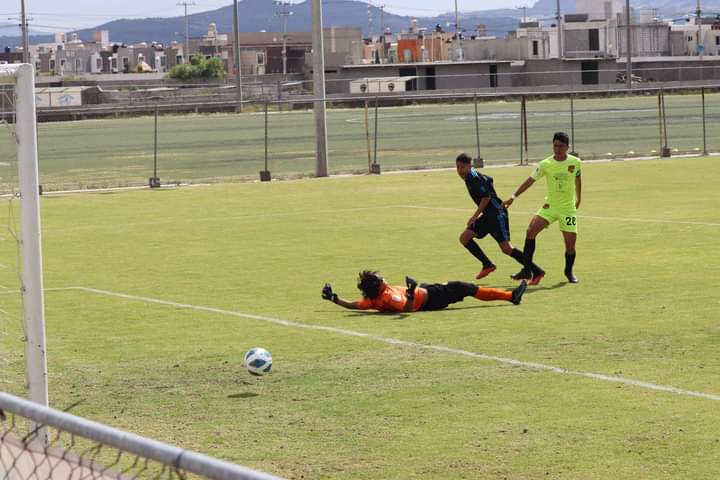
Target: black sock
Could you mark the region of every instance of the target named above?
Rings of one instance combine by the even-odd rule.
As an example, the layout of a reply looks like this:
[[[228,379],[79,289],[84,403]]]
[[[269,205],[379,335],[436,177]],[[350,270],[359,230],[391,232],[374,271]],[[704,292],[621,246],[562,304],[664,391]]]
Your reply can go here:
[[[519,263],[524,266],[525,264],[524,256],[523,252],[514,247],[510,255],[513,259],[514,259]]]
[[[575,251],[574,253],[566,253],[565,256],[565,273],[571,273],[573,268],[576,256],[576,255]]]
[[[466,244],[465,247],[475,258],[482,262],[484,268],[487,268],[493,266],[493,264],[490,260],[475,241],[472,240]]]
[[[535,252],[536,240],[532,239],[526,238],[523,252],[524,254],[524,264],[527,269],[532,269],[534,252]]]

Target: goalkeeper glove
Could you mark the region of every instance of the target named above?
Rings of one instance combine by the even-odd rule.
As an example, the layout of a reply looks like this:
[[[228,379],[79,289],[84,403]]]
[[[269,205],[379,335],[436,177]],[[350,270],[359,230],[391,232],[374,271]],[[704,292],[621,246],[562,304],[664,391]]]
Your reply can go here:
[[[338,303],[338,295],[333,292],[330,284],[326,283],[322,290],[322,298],[326,300],[331,301],[334,303]]]
[[[409,299],[413,299],[414,297],[415,290],[417,286],[417,281],[411,277],[407,276],[406,275],[407,296]]]

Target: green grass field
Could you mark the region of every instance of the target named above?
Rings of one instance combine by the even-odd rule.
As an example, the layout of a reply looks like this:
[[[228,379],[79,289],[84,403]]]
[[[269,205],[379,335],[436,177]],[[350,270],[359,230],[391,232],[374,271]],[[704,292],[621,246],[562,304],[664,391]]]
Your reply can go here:
[[[146,185],[153,172],[153,117],[42,123],[39,127],[39,143],[41,182],[46,190],[132,185]],[[264,115],[260,113],[215,115],[160,116],[159,121],[158,175],[164,183],[230,180],[241,178],[258,178],[258,172],[264,169]],[[475,109],[472,103],[443,104],[380,108],[378,125],[378,161],[384,170],[451,166],[460,150],[476,155]],[[578,99],[575,103],[575,147],[584,159],[653,155],[660,150],[656,96],[636,96],[612,98]],[[311,111],[273,112],[269,115],[269,170],[277,177],[307,176],[315,171],[313,115]],[[490,163],[518,163],[520,156],[520,102],[487,101],[479,104],[481,155]],[[335,173],[368,171],[368,159],[364,109],[328,109],[330,170]],[[703,149],[701,106],[700,94],[666,96],[668,145],[680,152],[697,152]],[[552,133],[557,130],[571,131],[570,100],[531,100],[528,105],[529,152],[531,159],[540,160],[546,156]],[[720,94],[707,94],[708,150],[718,152],[720,129]],[[0,134],[0,164],[6,160],[2,152],[11,152],[9,136]],[[370,109],[370,127],[373,131],[374,111]]]
[[[347,311],[320,299],[320,287],[329,281],[342,296],[354,298],[356,273],[363,268],[380,268],[393,284],[410,274],[421,281],[472,280],[479,267],[456,240],[473,209],[463,184],[453,171],[261,183],[244,183],[116,193],[45,196],[42,200],[45,283],[47,288],[83,287],[46,292],[50,403],[59,409],[80,401],[71,413],[289,478],[705,479],[720,478],[720,356],[718,245],[720,227],[719,158],[586,164],[577,267],[580,285],[564,284],[561,237],[555,226],[540,236],[536,258],[549,273],[541,285],[530,289],[522,306],[468,300],[442,312],[401,315],[380,315]],[[24,393],[20,303],[16,294],[0,294],[1,378],[11,393]],[[512,207],[511,224],[514,242],[521,246],[527,221],[542,201],[544,185],[537,184]],[[252,378],[241,366],[243,352],[254,345],[269,348],[275,359],[274,373],[264,378]],[[17,288],[16,245],[5,230],[0,240],[0,286]],[[511,289],[515,262],[502,256],[490,239],[481,243],[500,267],[485,284]],[[489,169],[502,196],[507,194],[529,174],[528,168]],[[9,208],[0,208],[0,224],[8,225]],[[533,364],[562,368],[572,373],[547,370]]]

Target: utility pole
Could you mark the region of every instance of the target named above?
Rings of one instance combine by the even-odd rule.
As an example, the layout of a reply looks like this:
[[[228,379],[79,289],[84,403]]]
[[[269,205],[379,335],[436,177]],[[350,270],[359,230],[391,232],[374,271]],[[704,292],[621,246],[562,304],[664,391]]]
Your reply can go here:
[[[372,39],[373,33],[373,29],[372,25],[373,21],[372,10],[372,1],[368,0],[367,6],[368,20],[368,34],[371,39]]]
[[[328,157],[326,103],[324,47],[324,36],[322,16],[322,0],[312,0],[313,36],[313,75],[314,101],[314,110],[316,137],[316,177],[324,177],[328,176]]]
[[[455,0],[455,26],[456,48],[456,59],[458,60],[462,59],[462,51],[460,43],[459,29],[459,21],[458,2],[459,1]]]
[[[527,6],[519,6],[518,9],[521,9],[523,13],[522,18],[522,23],[527,23]]]
[[[233,28],[234,32],[233,43],[235,70],[236,92],[236,96],[238,104],[238,109],[241,113],[243,109],[242,101],[243,103],[243,98],[241,74],[241,61],[239,35],[239,25],[238,0],[233,0]]]
[[[283,72],[284,78],[287,74],[287,29],[288,17],[294,13],[289,10],[290,2],[283,0],[277,0],[273,3],[278,7],[278,11],[275,16],[280,16],[282,20],[283,36],[282,34],[283,45],[282,50]]]
[[[197,5],[193,2],[183,1],[177,3],[177,6],[184,6],[185,24],[185,44],[184,61],[186,64],[189,63],[190,56],[189,35],[188,6],[193,6]]]
[[[700,0],[697,0],[696,19],[696,24],[698,28],[697,37],[697,49],[700,59],[702,60],[704,48],[702,36],[702,17],[701,4]]]
[[[384,14],[385,4],[382,4],[377,7],[380,9],[380,19],[381,31],[381,35],[383,39],[383,44],[384,42],[385,29],[384,18]]]
[[[25,8],[25,0],[21,0],[21,33],[22,37],[23,59],[23,63],[30,63],[31,59],[29,50],[28,27]]]
[[[626,0],[626,26],[627,30],[626,35],[627,50],[626,71],[626,82],[628,89],[632,88],[632,57],[631,24],[631,19],[630,0]]]
[[[556,0],[556,15],[557,25],[558,47],[558,58],[562,59],[564,55],[563,48],[563,39],[562,24],[562,20],[560,0]]]

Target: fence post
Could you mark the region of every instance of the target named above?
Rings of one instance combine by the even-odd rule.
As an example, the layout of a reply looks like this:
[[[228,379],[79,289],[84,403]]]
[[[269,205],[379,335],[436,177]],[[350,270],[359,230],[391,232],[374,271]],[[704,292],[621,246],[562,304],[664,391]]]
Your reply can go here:
[[[527,98],[524,94],[522,97],[521,110],[521,165],[528,165],[529,163],[528,133],[527,116]]]
[[[376,174],[380,174],[381,170],[380,166],[377,162],[377,155],[378,133],[378,119],[379,101],[379,97],[380,96],[376,95],[375,102],[375,108],[374,131],[374,155],[373,162],[371,166],[371,173]]]
[[[484,168],[484,160],[481,155],[480,136],[479,120],[478,103],[477,92],[475,92],[474,95],[475,120],[476,134],[477,152],[477,156],[474,160],[474,168]]]
[[[703,155],[706,156],[708,155],[707,142],[706,119],[706,106],[705,91],[705,87],[701,88],[702,109],[702,113],[703,135]]]
[[[662,113],[661,116],[662,120],[663,142],[663,146],[661,156],[665,158],[671,157],[671,150],[668,146],[667,135],[666,110],[665,105],[665,98],[664,91],[665,90],[661,89],[660,100],[661,98],[661,109]]]
[[[149,180],[149,188],[159,188],[161,185],[157,170],[158,148],[158,124],[159,108],[157,104],[156,105],[154,115],[154,149],[153,172],[153,176]]]
[[[575,120],[574,99],[575,95],[573,92],[570,96],[571,114],[571,134],[572,148],[571,155],[576,156],[578,155],[575,148]]]
[[[366,137],[366,141],[368,161],[368,173],[372,173],[372,153],[370,141],[369,118],[369,100],[366,98],[364,101],[364,109]]]
[[[264,103],[264,138],[265,142],[264,157],[264,170],[260,172],[260,178],[261,182],[266,182],[271,181],[271,174],[268,168],[268,143],[269,139],[268,118],[268,100],[266,99]]]

